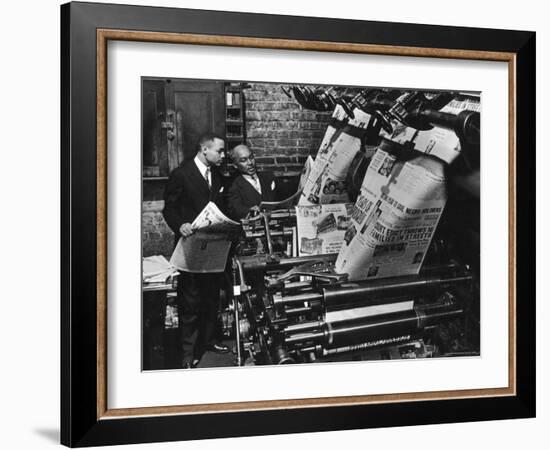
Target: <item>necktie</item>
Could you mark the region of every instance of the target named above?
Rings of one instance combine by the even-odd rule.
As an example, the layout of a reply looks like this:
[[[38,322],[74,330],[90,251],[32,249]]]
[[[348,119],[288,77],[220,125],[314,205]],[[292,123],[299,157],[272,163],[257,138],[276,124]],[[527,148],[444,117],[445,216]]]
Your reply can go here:
[[[210,167],[207,167],[205,173],[205,179],[210,190],[211,187],[210,174]]]
[[[253,175],[251,176],[254,184],[254,188],[258,191],[257,192],[261,194],[261,189],[258,177],[256,176],[258,175]]]

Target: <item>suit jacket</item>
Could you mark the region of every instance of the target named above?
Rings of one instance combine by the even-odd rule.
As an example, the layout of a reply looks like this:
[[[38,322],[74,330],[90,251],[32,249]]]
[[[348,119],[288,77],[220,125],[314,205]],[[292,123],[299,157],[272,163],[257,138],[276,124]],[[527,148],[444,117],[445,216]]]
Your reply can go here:
[[[209,189],[207,182],[201,174],[193,159],[184,162],[181,166],[172,171],[165,188],[164,196],[165,206],[164,204],[163,214],[165,221],[175,234],[177,240],[181,236],[179,230],[182,224],[187,223],[192,223],[205,206],[211,201],[215,203],[223,210],[221,202],[223,193],[222,180],[221,176],[213,167],[211,173],[211,188]]]
[[[262,194],[260,194],[240,173],[233,181],[228,191],[227,205],[229,214],[234,220],[239,220],[245,217],[251,207],[259,205],[263,201],[275,201],[274,175],[265,171],[264,173],[257,173],[260,183]]]

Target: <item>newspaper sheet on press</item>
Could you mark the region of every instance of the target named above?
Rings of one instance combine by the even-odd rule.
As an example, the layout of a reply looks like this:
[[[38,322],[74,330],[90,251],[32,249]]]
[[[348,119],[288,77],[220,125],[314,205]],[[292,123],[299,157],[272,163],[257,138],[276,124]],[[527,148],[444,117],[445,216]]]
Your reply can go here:
[[[356,108],[353,119],[349,118],[339,104],[333,114],[333,119],[347,124],[337,130],[333,125],[329,125],[319,149],[317,156],[311,167],[298,204],[303,205],[311,205],[349,202],[346,179],[350,166],[355,156],[361,149],[361,140],[357,134],[357,130],[366,129],[370,119],[370,115]]]
[[[461,152],[460,140],[454,131],[436,127],[427,131],[420,131],[395,122],[392,133],[381,132],[382,136],[394,142],[413,144],[419,156],[407,161],[401,161],[388,152],[378,149],[372,159],[365,176],[351,216],[351,223],[346,233],[345,242],[339,253],[335,266],[337,272],[348,273],[351,280],[418,274],[447,201],[445,165],[453,162]],[[480,105],[476,99],[453,100],[440,111],[455,114],[463,110],[479,111]]]
[[[349,224],[349,217],[353,207],[353,203],[342,203],[340,204],[317,205],[307,206],[296,206],[296,212],[298,239],[298,256],[338,253],[344,241],[345,233]]]
[[[344,244],[339,253],[335,266],[337,272],[349,274],[350,280],[417,274],[419,271],[446,203],[447,195],[443,164],[437,160],[420,156],[409,161],[399,161],[392,155],[378,148],[367,170],[360,193],[351,215],[351,222],[344,239]]]

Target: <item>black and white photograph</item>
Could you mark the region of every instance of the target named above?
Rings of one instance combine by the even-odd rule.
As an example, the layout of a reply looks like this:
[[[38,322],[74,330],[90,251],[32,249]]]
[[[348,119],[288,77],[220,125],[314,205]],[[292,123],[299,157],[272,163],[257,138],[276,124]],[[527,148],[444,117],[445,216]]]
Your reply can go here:
[[[383,86],[317,85],[247,80],[215,80],[141,76],[142,207],[141,212],[142,297],[141,350],[143,371],[220,368],[299,364],[365,363],[369,361],[480,356],[480,165],[480,120],[483,92],[417,89]]]

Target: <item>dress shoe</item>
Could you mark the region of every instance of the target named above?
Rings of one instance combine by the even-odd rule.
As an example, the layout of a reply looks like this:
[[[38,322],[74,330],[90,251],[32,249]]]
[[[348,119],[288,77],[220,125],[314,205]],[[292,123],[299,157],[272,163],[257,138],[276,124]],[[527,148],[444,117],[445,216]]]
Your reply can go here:
[[[230,348],[226,345],[219,343],[214,343],[209,345],[208,344],[207,350],[215,353],[219,353],[221,354],[230,352]]]
[[[182,368],[185,369],[192,369],[197,367],[200,361],[199,359],[194,359],[192,362],[188,361],[184,361],[182,365]]]

